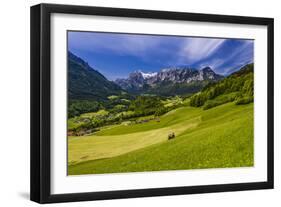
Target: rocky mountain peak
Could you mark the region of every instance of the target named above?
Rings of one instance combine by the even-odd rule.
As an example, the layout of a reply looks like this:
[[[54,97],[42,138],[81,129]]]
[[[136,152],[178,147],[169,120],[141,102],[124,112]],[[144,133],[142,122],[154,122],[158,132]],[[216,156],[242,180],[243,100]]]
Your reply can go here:
[[[201,69],[201,70],[205,72],[215,72],[208,66]]]
[[[223,76],[216,74],[210,67],[206,67],[200,70],[195,69],[187,66],[177,66],[175,67],[164,68],[159,72],[149,73],[145,73],[139,70],[129,74],[129,77],[126,79],[119,79],[115,81],[121,87],[126,90],[141,90],[145,86],[154,87],[163,83],[176,84],[186,84],[194,82],[199,82],[211,80],[213,81],[220,80]]]
[[[142,73],[139,71],[135,71],[129,74],[129,79],[133,79],[140,80],[144,79]]]

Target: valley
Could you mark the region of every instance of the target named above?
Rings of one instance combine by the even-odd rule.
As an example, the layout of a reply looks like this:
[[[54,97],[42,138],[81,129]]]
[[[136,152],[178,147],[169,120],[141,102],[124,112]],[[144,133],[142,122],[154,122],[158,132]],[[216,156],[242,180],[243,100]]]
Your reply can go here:
[[[132,72],[127,79],[118,79],[114,81],[110,81],[98,71],[92,68],[84,61],[69,52],[69,63],[68,84],[72,87],[68,87],[68,175],[153,171],[162,170],[178,170],[235,167],[248,167],[254,164],[253,136],[254,94],[253,82],[254,78],[254,65],[249,63],[235,72],[225,77],[215,73],[210,67],[205,67],[200,70],[188,67],[182,67],[164,68],[158,72],[146,73],[139,71]]]

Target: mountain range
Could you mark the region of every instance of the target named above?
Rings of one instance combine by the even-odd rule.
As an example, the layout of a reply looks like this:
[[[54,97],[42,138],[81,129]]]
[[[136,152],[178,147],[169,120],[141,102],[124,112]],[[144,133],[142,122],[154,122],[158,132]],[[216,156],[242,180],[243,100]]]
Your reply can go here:
[[[197,89],[200,90],[203,85],[210,82],[214,82],[223,79],[224,77],[220,75],[215,73],[210,67],[206,67],[199,70],[185,66],[181,67],[175,67],[165,68],[158,72],[149,73],[145,73],[139,70],[134,72],[130,73],[128,78],[124,79],[117,79],[115,82],[123,89],[128,91],[132,93],[154,93],[162,95],[172,95],[184,93],[194,93]],[[161,89],[165,88],[166,92]],[[175,94],[169,94],[173,92]]]
[[[164,68],[158,72],[145,73],[139,70],[129,74],[128,78],[122,79],[118,79],[114,81],[110,81],[98,71],[93,68],[86,62],[72,53],[68,51],[68,96],[70,100],[107,100],[107,96],[124,94],[124,92],[129,92],[129,94],[150,94],[166,96],[179,95],[185,94],[186,95],[200,91],[204,86],[211,82],[215,82],[224,78],[224,77],[214,72],[210,67],[206,67],[199,70],[185,66]]]

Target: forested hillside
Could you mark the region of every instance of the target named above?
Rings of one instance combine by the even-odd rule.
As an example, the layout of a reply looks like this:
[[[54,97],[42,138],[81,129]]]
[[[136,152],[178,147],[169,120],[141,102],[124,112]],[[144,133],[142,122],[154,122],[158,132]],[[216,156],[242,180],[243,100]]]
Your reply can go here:
[[[201,92],[193,95],[190,99],[190,105],[197,107],[203,106],[203,109],[208,109],[213,107],[219,105],[229,102],[235,101],[236,105],[243,104],[253,102],[254,94],[254,64],[248,64],[242,68],[238,71],[232,74],[226,78],[216,83],[212,83],[203,88]]]
[[[117,95],[121,94],[123,90],[118,85],[113,82],[106,79],[101,73],[89,66],[87,62],[76,56],[70,52],[68,52],[68,96],[70,100],[93,100],[97,101],[104,100],[110,95]]]

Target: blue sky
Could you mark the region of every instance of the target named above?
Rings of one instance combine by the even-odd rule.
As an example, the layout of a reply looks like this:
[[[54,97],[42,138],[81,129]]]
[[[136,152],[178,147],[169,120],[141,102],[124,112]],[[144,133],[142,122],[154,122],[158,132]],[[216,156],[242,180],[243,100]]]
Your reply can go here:
[[[188,66],[200,69],[206,66],[210,66],[215,72],[224,75],[228,75],[247,63],[253,62],[254,40],[232,39],[171,36],[149,35],[126,34],[114,33],[80,32],[68,32],[68,49],[76,55],[85,60],[91,66],[103,74],[110,80],[114,80],[117,78],[123,78],[127,77],[129,73],[138,70],[145,72],[155,72],[167,67],[176,66]]]

